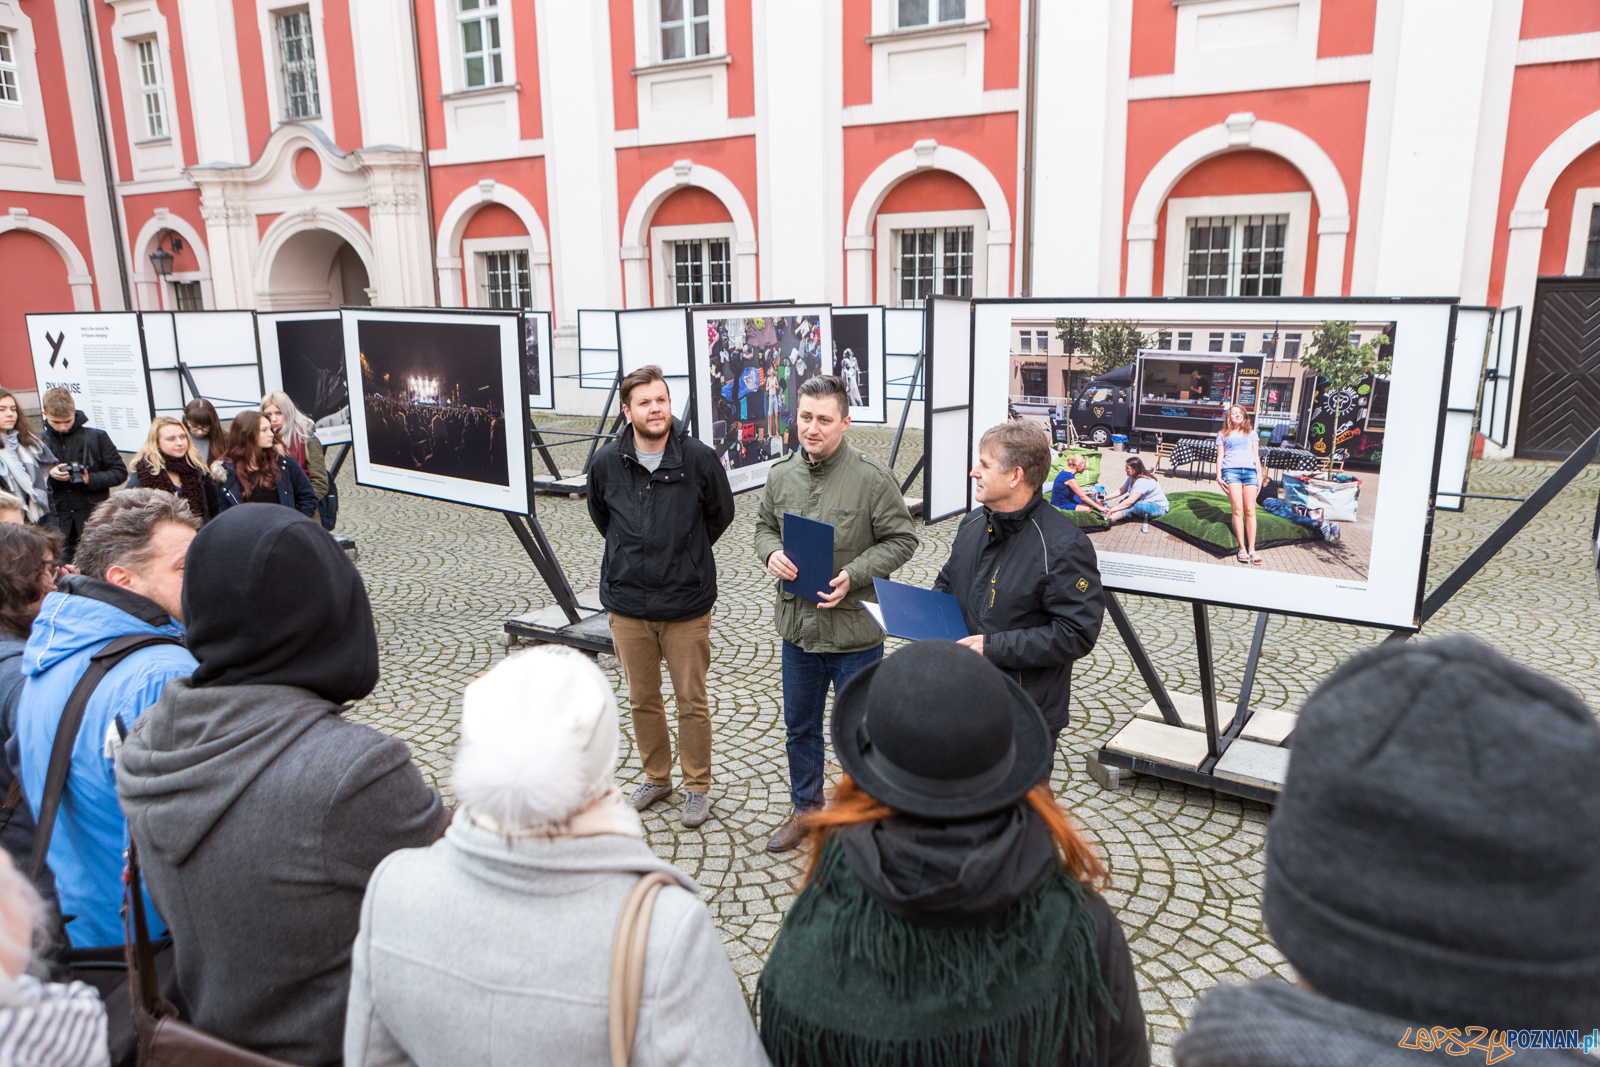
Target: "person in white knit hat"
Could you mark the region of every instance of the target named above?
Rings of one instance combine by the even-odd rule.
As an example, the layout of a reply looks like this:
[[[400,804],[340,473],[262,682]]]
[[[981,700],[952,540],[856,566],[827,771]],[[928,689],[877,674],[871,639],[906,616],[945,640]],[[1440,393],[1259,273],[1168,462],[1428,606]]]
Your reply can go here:
[[[658,893],[652,913],[638,1023],[629,1061],[634,1067],[683,1064],[764,1065],[768,1063],[718,934],[692,880],[656,858],[643,839],[641,822],[614,782],[619,742],[617,702],[603,675],[584,654],[548,645],[502,662],[466,688],[451,785],[460,808],[444,837],[429,848],[396,851],[377,867],[368,886],[354,950],[344,1055],[346,1067],[488,1063],[507,1057],[581,1067],[609,1065],[608,1008],[613,934],[624,899],[643,874],[661,870],[677,881]]]

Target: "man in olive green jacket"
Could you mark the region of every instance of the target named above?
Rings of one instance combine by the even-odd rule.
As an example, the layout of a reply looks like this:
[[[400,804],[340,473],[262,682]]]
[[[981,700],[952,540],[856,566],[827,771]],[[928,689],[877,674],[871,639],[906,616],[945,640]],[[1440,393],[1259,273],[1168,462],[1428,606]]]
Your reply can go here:
[[[872,578],[889,576],[915,554],[919,542],[899,488],[889,471],[877,460],[849,447],[843,438],[850,423],[846,384],[834,375],[810,379],[800,388],[797,413],[801,450],[772,465],[761,500],[754,549],[774,578],[792,581],[798,572],[783,550],[782,523],[787,512],[833,525],[835,577],[827,590],[818,590],[818,603],[779,589],[774,622],[783,641],[782,660],[786,738],[793,812],[768,843],[769,850],[782,852],[797,846],[803,837],[795,817],[824,803],[824,710],[830,681],[836,695],[853,674],[882,657],[884,634],[861,605],[862,596],[873,599]]]

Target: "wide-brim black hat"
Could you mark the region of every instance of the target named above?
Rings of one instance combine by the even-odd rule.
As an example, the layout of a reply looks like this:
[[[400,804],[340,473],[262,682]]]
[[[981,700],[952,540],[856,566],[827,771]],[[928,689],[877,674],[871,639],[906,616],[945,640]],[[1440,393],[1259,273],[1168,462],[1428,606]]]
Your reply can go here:
[[[868,795],[906,815],[942,820],[972,818],[996,812],[1014,804],[1049,773],[1053,758],[1052,739],[1040,709],[1020,685],[968,648],[945,640],[913,643],[856,673],[836,697],[831,726],[832,743],[842,768]]]

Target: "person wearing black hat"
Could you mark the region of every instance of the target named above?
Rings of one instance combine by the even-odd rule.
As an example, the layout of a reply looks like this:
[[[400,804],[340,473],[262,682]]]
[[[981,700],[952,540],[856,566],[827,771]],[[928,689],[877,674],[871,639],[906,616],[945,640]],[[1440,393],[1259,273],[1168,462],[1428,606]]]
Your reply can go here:
[[[1050,463],[1049,438],[1037,424],[1012,420],[990,428],[980,440],[980,462],[970,471],[976,500],[982,505],[962,518],[948,559],[932,587],[957,597],[969,635],[960,642],[1015,678],[1038,704],[1052,733],[1050,749],[1068,723],[1072,664],[1092,652],[1103,621],[1104,601],[1096,553],[1086,534],[1040,494]]]
[[[812,852],[806,881],[782,926],[758,985],[762,1039],[774,1067],[965,1064],[1143,1067],[1149,1063],[1147,1036],[1130,954],[1119,923],[1096,889],[1107,882],[1106,870],[1043,783],[1052,762],[1046,725],[1038,707],[1015,680],[949,641],[913,643],[854,675],[837,699],[830,733],[844,773],[828,808],[805,816]]]
[[[394,850],[431,844],[444,824],[440,796],[424,782],[405,743],[340,717],[346,703],[369,694],[379,678],[378,647],[369,599],[357,569],[317,522],[281,505],[246,503],[227,510],[196,536],[188,552],[182,600],[189,650],[199,663],[191,677],[174,680],[128,733],[118,759],[117,786],[152,898],[173,934],[178,982],[197,1026],[247,1048],[312,1067],[341,1062],[351,956],[366,885],[375,866]]]
[[[1549,1028],[1566,1038],[1591,1032],[1600,1021],[1600,728],[1578,695],[1463,634],[1422,643],[1386,644],[1349,659],[1310,695],[1300,715],[1286,787],[1267,831],[1264,918],[1277,945],[1299,974],[1299,986],[1267,978],[1244,986],[1217,986],[1201,998],[1190,1027],[1173,1049],[1179,1067],[1240,1067],[1414,1064],[1447,1053],[1471,1063],[1594,1063],[1590,1055],[1522,1046],[1528,1032]]]

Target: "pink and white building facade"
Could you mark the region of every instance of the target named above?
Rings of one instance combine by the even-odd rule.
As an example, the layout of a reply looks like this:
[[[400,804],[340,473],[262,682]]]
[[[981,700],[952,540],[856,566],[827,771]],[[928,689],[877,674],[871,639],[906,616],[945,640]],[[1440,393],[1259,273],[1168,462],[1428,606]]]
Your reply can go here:
[[[936,291],[976,296],[1237,295],[1459,296],[1465,304],[1522,305],[1528,334],[1539,277],[1600,272],[1600,4],[1587,0],[527,0],[0,0],[0,385],[33,390],[22,314],[48,310],[331,307],[346,304],[532,307],[553,312],[559,410],[596,409],[604,394],[576,386],[578,310],[772,298],[899,306]],[[149,257],[182,243],[165,278]]]

